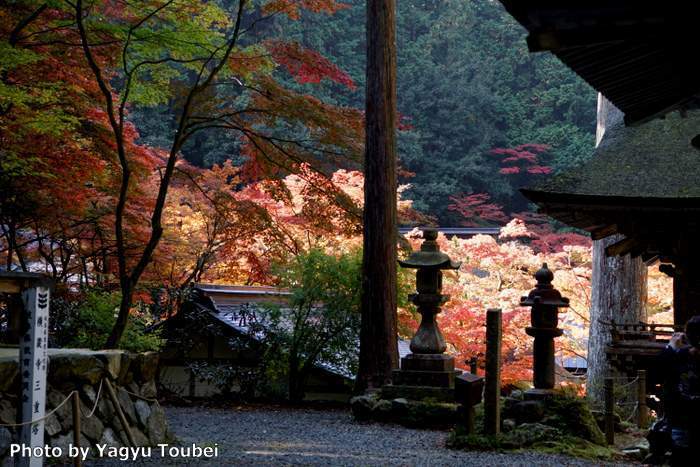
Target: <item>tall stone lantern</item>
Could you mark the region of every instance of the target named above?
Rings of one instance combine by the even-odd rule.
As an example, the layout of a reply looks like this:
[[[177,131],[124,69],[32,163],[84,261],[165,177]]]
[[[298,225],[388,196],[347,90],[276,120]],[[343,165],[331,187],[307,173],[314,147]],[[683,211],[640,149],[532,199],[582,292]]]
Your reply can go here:
[[[440,306],[448,300],[449,296],[441,294],[442,286],[442,270],[458,269],[462,263],[452,261],[448,255],[440,251],[436,240],[438,232],[433,228],[423,228],[423,242],[419,251],[413,252],[405,261],[399,261],[400,267],[416,269],[416,293],[409,295],[409,299],[416,305],[421,316],[420,326],[410,343],[410,349],[412,353],[401,359],[401,369],[394,372],[394,384],[453,388],[455,375],[454,357],[444,354],[446,347],[445,341],[436,321],[436,316],[441,310]]]
[[[535,274],[536,286],[526,297],[521,297],[520,306],[531,307],[531,326],[526,328],[526,333],[534,338],[533,351],[533,379],[534,389],[525,393],[531,398],[545,397],[552,392],[555,382],[554,338],[562,335],[563,331],[557,327],[558,323],[558,309],[569,307],[569,299],[562,296],[560,292],[553,287],[552,283],[554,275],[545,262]]]

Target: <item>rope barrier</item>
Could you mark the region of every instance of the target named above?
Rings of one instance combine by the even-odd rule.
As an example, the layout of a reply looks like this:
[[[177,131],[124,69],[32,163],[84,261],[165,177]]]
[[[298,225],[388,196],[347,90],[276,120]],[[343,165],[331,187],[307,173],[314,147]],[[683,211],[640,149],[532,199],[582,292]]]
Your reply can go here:
[[[26,422],[19,423],[13,424],[0,424],[0,426],[5,427],[17,427],[29,425],[40,422],[45,420],[52,415],[66,403],[77,391],[73,389],[65,399],[52,410],[47,414],[40,418]]]
[[[16,427],[25,426],[40,422],[45,420],[55,413],[73,397],[73,394],[79,392],[76,390],[74,390],[69,393],[67,397],[53,409],[42,417],[37,419],[34,419],[30,421],[20,423],[8,424],[0,424],[0,427]],[[99,386],[94,405],[92,409],[89,414],[84,417],[86,418],[91,418],[94,414],[96,410],[101,396],[102,386],[104,379],[102,379]]]
[[[632,380],[626,383],[627,384],[622,384],[622,385],[618,387],[621,389],[623,389],[633,384],[638,382],[639,378],[637,377]]]
[[[128,394],[140,399],[150,402],[158,402],[157,399],[153,399],[147,398],[136,393],[129,391],[122,387],[123,390]]]
[[[639,408],[639,404],[637,403],[635,403],[633,408],[629,416],[625,421],[628,422],[630,422],[637,412]]]
[[[98,390],[93,408],[92,409],[89,414],[85,417],[87,418],[91,418],[94,414],[97,408],[100,399],[104,378],[100,380],[100,384],[98,388]]]

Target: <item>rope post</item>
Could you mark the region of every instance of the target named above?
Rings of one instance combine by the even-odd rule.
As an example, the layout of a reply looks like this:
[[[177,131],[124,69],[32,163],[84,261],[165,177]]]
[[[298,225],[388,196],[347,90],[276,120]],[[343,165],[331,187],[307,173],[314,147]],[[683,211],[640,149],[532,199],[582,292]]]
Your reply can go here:
[[[646,370],[638,370],[637,383],[638,408],[637,413],[637,425],[640,429],[646,427],[648,418],[648,409],[646,403]]]
[[[486,334],[486,350],[485,373],[484,406],[484,429],[485,433],[494,435],[500,433],[500,403],[501,381],[500,367],[501,361],[502,316],[501,309],[487,309]]]
[[[477,357],[473,357],[465,363],[469,364],[470,369],[470,373],[474,374],[475,376],[477,373],[478,366],[478,361]]]
[[[72,393],[72,415],[74,432],[73,439],[73,444],[76,449],[78,454],[73,458],[73,463],[75,467],[81,467],[80,448],[81,418],[80,405],[80,399],[78,391],[74,390]]]
[[[604,384],[605,421],[605,432],[607,445],[614,445],[614,380],[612,377],[605,377]]]
[[[114,406],[118,417],[127,437],[128,441],[132,447],[136,447],[137,445],[134,440],[132,432],[124,414],[121,406],[118,399],[115,391],[109,380],[105,378],[104,382],[109,396],[111,401]]]

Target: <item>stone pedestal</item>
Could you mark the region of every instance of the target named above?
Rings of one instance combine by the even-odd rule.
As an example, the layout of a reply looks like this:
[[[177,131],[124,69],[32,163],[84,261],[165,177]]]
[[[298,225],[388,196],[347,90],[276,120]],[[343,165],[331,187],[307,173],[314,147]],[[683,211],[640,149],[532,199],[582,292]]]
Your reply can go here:
[[[420,386],[426,386],[439,388],[454,389],[455,376],[462,372],[454,369],[454,357],[444,354],[410,354],[401,359],[401,369],[393,371],[392,385]]]

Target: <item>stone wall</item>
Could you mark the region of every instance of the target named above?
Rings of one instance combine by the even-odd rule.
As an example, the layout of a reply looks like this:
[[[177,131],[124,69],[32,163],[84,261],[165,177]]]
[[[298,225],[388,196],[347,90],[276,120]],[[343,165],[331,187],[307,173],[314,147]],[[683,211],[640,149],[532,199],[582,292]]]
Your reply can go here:
[[[158,354],[153,352],[134,354],[118,350],[92,351],[80,349],[49,349],[49,363],[46,413],[50,412],[69,396],[74,389],[79,392],[81,402],[80,447],[90,446],[93,454],[97,454],[96,443],[117,447],[130,445],[123,427],[119,420],[104,383],[100,384],[105,379],[109,380],[114,388],[136,444],[140,446],[152,446],[173,441],[163,410],[154,400],[156,396],[156,376],[158,365]],[[19,378],[17,349],[0,349],[0,424],[16,424],[16,409],[18,400]],[[61,447],[64,453],[74,437],[72,407],[70,400],[45,420],[45,444]],[[9,445],[17,440],[18,429],[0,426],[0,465],[9,454]],[[97,407],[93,416],[88,417],[96,403]]]

